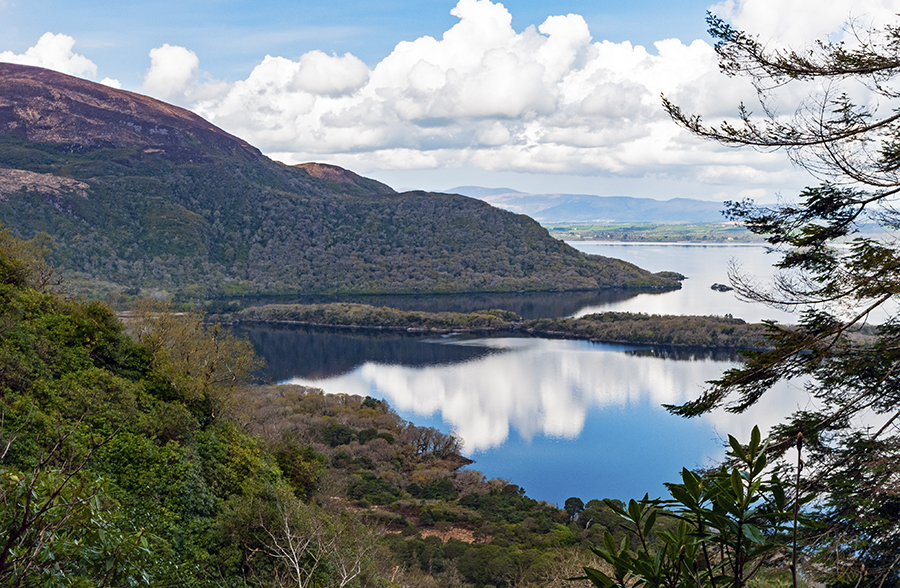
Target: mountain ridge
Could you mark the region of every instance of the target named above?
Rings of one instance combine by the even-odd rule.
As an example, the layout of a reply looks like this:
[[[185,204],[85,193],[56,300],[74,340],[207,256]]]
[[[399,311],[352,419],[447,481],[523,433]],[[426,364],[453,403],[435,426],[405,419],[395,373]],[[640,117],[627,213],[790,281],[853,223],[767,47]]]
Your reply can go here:
[[[698,223],[725,222],[722,213],[725,203],[685,198],[662,200],[624,196],[602,196],[590,194],[548,193],[535,194],[502,188],[493,189],[475,186],[460,186],[447,191],[473,197],[509,211],[528,215],[544,225],[551,224],[590,222],[687,222]]]
[[[142,95],[113,88],[50,70],[0,62],[0,77],[5,83],[0,99],[0,127],[5,133],[29,142],[69,144],[76,150],[111,146],[138,146],[155,153],[154,149],[194,152],[216,148],[236,151],[243,149],[256,156],[262,156],[261,152],[242,139],[228,133],[188,110]],[[27,103],[29,108],[16,108],[23,103]]]
[[[422,192],[398,193],[386,185],[335,166],[314,162],[291,167],[267,158],[259,150],[188,111],[145,97],[39,68],[0,63],[0,222],[22,239],[45,231],[55,240],[52,260],[68,277],[115,291],[175,293],[185,299],[264,294],[398,293],[636,288],[676,289],[679,283],[622,261],[584,254],[553,238],[533,220],[464,196]]]

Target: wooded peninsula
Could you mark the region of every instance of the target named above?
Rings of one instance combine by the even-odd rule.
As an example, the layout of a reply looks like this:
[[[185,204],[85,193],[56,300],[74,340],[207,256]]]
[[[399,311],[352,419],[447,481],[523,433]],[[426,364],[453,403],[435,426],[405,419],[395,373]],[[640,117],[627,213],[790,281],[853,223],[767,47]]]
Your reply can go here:
[[[614,312],[591,314],[578,318],[547,318],[524,320],[514,312],[503,310],[487,310],[468,313],[409,311],[356,303],[328,303],[324,304],[275,304],[251,307],[235,312],[210,317],[226,324],[253,323],[289,324],[367,330],[396,330],[440,333],[457,332],[484,333],[514,332],[544,337],[573,339],[613,343],[629,343],[752,350],[761,348],[766,342],[766,325],[748,323],[741,319],[715,316],[652,315],[636,313]]]

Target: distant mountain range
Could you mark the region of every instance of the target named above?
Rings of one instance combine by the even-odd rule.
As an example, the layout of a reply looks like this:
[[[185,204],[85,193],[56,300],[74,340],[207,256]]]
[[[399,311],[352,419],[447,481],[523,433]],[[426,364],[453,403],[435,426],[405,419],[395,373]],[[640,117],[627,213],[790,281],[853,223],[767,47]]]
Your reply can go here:
[[[586,255],[555,239],[536,222],[464,196],[421,192],[397,193],[388,186],[335,166],[313,163],[290,166],[268,159],[252,146],[186,110],[149,98],[40,68],[0,63],[0,223],[22,239],[44,231],[53,237],[52,261],[70,277],[133,293],[160,290],[193,298],[251,294],[404,293],[635,288],[677,288],[679,283],[665,276],[652,274],[623,261]]]
[[[637,198],[621,196],[604,196],[581,194],[530,194],[506,188],[488,188],[473,186],[460,186],[446,191],[479,199],[499,208],[532,217],[543,225],[570,223],[605,222],[663,222],[717,223],[726,221],[722,214],[724,203],[681,198],[676,198],[662,201],[648,198]]]

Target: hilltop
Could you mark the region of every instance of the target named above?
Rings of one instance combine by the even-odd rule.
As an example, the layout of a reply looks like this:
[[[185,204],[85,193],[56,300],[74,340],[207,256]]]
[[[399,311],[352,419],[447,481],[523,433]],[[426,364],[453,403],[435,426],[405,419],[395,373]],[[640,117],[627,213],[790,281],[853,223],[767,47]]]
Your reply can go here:
[[[0,63],[0,222],[22,239],[44,231],[53,237],[52,262],[70,279],[136,294],[159,290],[189,298],[209,298],[222,295],[273,294],[452,292],[634,288],[660,289],[677,288],[679,283],[619,260],[586,255],[553,238],[534,220],[465,196],[420,192],[398,193],[383,184],[337,167],[314,163],[290,166],[268,159],[251,145],[185,110],[153,99],[35,67]]]

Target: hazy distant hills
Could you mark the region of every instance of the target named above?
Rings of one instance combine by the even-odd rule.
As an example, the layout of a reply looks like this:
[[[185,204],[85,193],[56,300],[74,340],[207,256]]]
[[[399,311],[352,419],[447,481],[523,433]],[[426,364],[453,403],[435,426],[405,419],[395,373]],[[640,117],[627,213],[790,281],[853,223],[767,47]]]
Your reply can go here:
[[[505,188],[485,188],[473,186],[462,186],[448,190],[449,193],[458,193],[485,201],[496,207],[532,217],[542,224],[593,222],[677,222],[710,223],[722,222],[726,220],[722,215],[724,203],[678,198],[663,201],[647,198],[637,198],[618,196],[601,196],[581,194],[529,194]]]
[[[70,277],[105,282],[109,288],[160,289],[190,297],[260,293],[445,292],[677,287],[677,283],[618,260],[585,255],[553,238],[534,221],[465,196],[419,192],[396,193],[388,186],[332,165],[314,164],[287,166],[266,158],[255,148],[188,111],[145,97],[39,68],[0,63],[0,222],[24,239],[42,231],[52,235],[55,245],[52,260]]]

